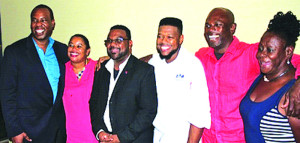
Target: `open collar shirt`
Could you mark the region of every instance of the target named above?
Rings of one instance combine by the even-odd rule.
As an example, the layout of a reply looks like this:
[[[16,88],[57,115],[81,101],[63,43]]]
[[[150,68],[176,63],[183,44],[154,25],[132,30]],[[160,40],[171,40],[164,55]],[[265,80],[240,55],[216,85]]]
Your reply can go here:
[[[55,103],[55,100],[57,95],[59,78],[60,76],[60,70],[57,58],[56,57],[53,47],[54,41],[50,36],[49,38],[49,43],[46,49],[45,54],[44,52],[37,44],[33,38],[32,39],[36,48],[37,51],[42,64],[48,79],[52,90],[53,96],[53,103]]]
[[[126,65],[131,55],[129,55],[125,61],[119,65],[119,71],[117,76],[114,80],[114,61],[111,59],[109,60],[105,66],[110,73],[110,77],[109,92],[106,108],[104,114],[104,121],[106,126],[108,130],[108,131],[112,132],[112,128],[109,115],[109,102],[115,86],[117,82],[119,77]]]
[[[203,142],[217,143],[228,142],[245,142],[244,139],[243,122],[240,115],[239,110],[239,106],[240,102],[246,93],[251,84],[254,80],[260,73],[259,66],[256,58],[256,54],[258,46],[258,44],[249,44],[239,41],[235,36],[234,39],[222,57],[218,61],[214,54],[214,49],[210,47],[205,48],[201,48],[197,53],[196,51],[196,56],[201,60],[204,67],[208,84],[211,109],[212,124],[210,129],[204,131],[203,138]]]

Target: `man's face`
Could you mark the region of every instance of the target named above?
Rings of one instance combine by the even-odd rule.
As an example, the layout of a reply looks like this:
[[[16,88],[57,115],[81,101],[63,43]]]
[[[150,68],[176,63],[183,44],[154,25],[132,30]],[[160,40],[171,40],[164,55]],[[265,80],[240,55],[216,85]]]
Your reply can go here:
[[[223,10],[221,9],[215,9],[209,14],[206,20],[205,27],[205,31],[204,35],[207,42],[209,46],[217,50],[223,49],[228,47],[232,41],[232,39],[235,29],[235,25],[230,17],[230,15]]]
[[[105,46],[107,47],[107,52],[110,58],[117,61],[122,61],[126,59],[130,54],[131,52],[132,42],[130,39],[129,41],[125,31],[120,29],[114,29],[110,31],[106,41],[111,41],[109,42],[105,42]],[[122,39],[124,40],[119,40]]]
[[[52,21],[50,17],[50,12],[45,8],[39,8],[34,11],[31,18],[31,31],[34,39],[40,41],[46,40],[51,36],[55,26],[55,23],[54,18]]]
[[[180,34],[177,27],[169,25],[162,25],[164,26],[160,26],[158,32],[156,44],[157,50],[162,58],[167,59],[165,60],[173,59],[173,60],[177,57],[174,55],[177,55],[181,44],[182,44],[183,40],[183,35]]]

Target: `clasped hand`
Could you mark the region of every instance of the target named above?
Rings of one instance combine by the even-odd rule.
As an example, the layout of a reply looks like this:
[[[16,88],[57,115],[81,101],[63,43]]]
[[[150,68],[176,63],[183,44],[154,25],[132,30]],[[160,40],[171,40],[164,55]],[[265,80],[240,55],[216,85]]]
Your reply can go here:
[[[23,143],[23,139],[25,138],[26,140],[31,142],[32,141],[27,135],[25,132],[22,132],[22,133],[14,137],[12,137],[12,143]]]
[[[118,135],[113,135],[105,132],[103,131],[99,133],[98,138],[99,136],[100,143],[108,143],[106,142],[111,143],[119,143],[120,142],[117,136]]]

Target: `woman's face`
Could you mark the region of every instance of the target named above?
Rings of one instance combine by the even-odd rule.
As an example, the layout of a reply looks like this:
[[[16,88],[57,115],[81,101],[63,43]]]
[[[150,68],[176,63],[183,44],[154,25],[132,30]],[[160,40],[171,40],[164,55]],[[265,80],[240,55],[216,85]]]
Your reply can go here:
[[[259,62],[261,72],[265,74],[276,76],[278,73],[282,73],[283,71],[287,69],[287,60],[291,57],[287,53],[289,49],[290,48],[286,48],[286,41],[281,38],[277,35],[272,32],[266,32],[261,39],[259,46],[258,51],[256,56]]]
[[[86,62],[87,56],[89,55],[90,49],[86,49],[86,44],[85,44],[83,39],[80,37],[74,37],[69,41],[68,50],[68,56],[70,59],[72,63],[77,63]]]

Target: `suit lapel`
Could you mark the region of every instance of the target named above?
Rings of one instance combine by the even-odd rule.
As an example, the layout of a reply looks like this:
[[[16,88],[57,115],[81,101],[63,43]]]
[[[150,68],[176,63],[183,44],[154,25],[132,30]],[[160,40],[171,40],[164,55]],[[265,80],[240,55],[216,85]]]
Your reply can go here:
[[[32,65],[40,75],[38,76],[41,76],[41,79],[46,79],[46,80],[48,84],[50,89],[51,89],[51,87],[46,74],[45,70],[43,66],[40,58],[37,51],[35,46],[33,42],[32,36],[29,36],[27,39],[26,45],[27,47],[26,54],[29,60],[32,64]],[[52,89],[51,92],[52,94]]]
[[[55,41],[53,44],[53,49],[58,63],[60,71],[60,75],[58,85],[57,95],[55,99],[54,104],[56,104],[60,98],[61,100],[62,98],[65,82],[65,64],[62,62],[61,61],[59,58],[60,58],[60,54],[61,54],[57,48],[59,48],[57,44],[56,43]]]
[[[98,85],[101,87],[100,91],[102,96],[98,96],[101,97],[103,98],[99,98],[101,103],[103,103],[100,105],[104,105],[102,107],[102,109],[105,109],[106,107],[107,102],[108,98],[109,91],[110,79],[110,75],[109,71],[105,68],[103,68],[103,71],[101,68],[97,75],[102,76],[101,78],[96,78],[101,80],[98,81]],[[102,64],[101,67],[105,67],[105,64]]]
[[[43,69],[44,76],[46,76],[46,73],[45,72],[39,56],[35,46],[33,42],[33,40],[31,36],[30,35],[27,39],[26,45],[27,49],[26,50],[26,54],[29,59],[29,61],[30,63],[31,61],[34,66],[35,67],[38,69]]]
[[[26,50],[25,52],[27,57],[29,61],[28,62],[32,64],[32,66],[35,70],[38,75],[35,75],[41,77],[42,82],[47,82],[47,87],[49,90],[49,94],[45,94],[46,96],[50,96],[47,98],[52,98],[53,100],[53,95],[50,84],[45,71],[39,56],[35,46],[33,42],[32,36],[30,34],[28,38],[27,36],[26,46]],[[53,104],[53,102],[51,99],[51,104]]]
[[[65,65],[61,64],[63,63],[58,62],[60,70],[60,75],[58,85],[58,87],[56,99],[54,103],[56,103],[58,99],[62,99],[63,91],[64,91],[65,79]]]

